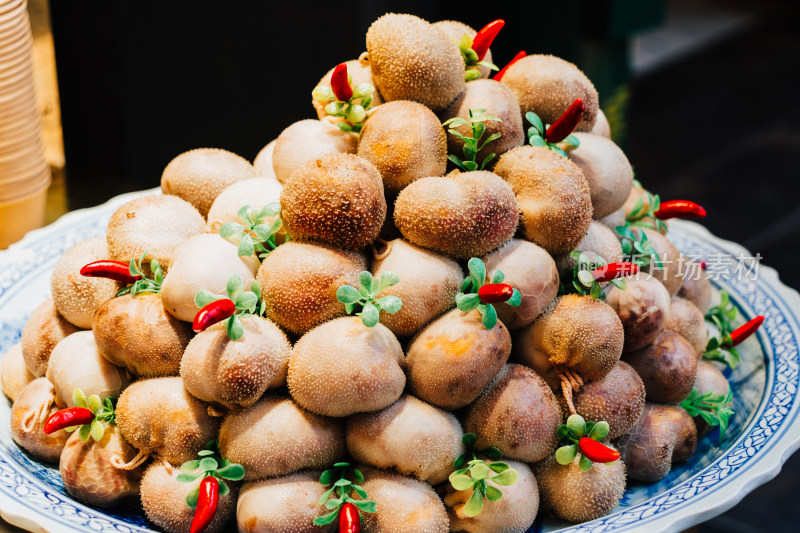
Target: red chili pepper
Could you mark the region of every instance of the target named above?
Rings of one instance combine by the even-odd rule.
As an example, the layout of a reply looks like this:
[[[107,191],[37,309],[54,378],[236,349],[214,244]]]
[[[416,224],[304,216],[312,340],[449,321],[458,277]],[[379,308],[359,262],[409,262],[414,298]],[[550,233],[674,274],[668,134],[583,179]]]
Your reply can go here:
[[[353,91],[348,80],[347,65],[344,63],[340,63],[333,71],[331,79],[331,87],[337,100],[344,102],[349,102],[353,95]]]
[[[477,55],[479,60],[483,60],[485,57],[494,39],[505,24],[505,21],[501,19],[494,20],[496,21],[491,22],[478,31],[473,38],[472,46],[471,47]]]
[[[212,325],[224,320],[231,316],[235,313],[236,309],[234,302],[229,299],[220,299],[212,302],[203,307],[196,315],[193,322],[193,331],[200,332],[205,330]]]
[[[510,285],[503,283],[491,283],[482,286],[478,292],[479,297],[482,303],[498,303],[507,301],[513,296],[513,289]]]
[[[142,276],[135,276],[131,275],[129,265],[123,262],[107,260],[100,260],[88,264],[81,268],[80,275],[87,277],[100,277],[110,279],[127,284],[131,284],[140,279]]]
[[[506,72],[511,66],[522,58],[526,57],[527,54],[524,50],[517,53],[511,61],[496,74],[491,78],[496,81],[500,81]]]
[[[578,98],[568,108],[553,124],[549,126],[545,132],[545,140],[551,143],[556,143],[560,142],[572,133],[572,132],[578,124],[585,110],[582,99]]]
[[[200,482],[197,505],[190,529],[190,533],[203,533],[213,520],[218,506],[219,494],[219,484],[217,480],[214,476],[208,475]]]
[[[594,279],[599,282],[607,282],[622,277],[634,275],[639,272],[639,268],[637,264],[625,261],[618,262],[613,262],[603,266],[595,268],[592,272]]]
[[[600,443],[593,439],[586,437],[584,437],[579,440],[579,447],[582,453],[589,459],[594,462],[601,463],[606,463],[615,461],[621,457],[619,452]]]
[[[764,321],[764,316],[759,315],[733,331],[730,335],[731,341],[729,346],[736,346],[741,343],[757,331]]]
[[[348,502],[341,507],[339,515],[339,533],[361,533],[361,524],[358,510],[354,504]]]
[[[704,261],[700,261],[699,263],[702,270],[705,271],[707,270],[707,263]]]
[[[658,218],[662,220],[673,218],[704,218],[706,215],[706,210],[696,203],[686,200],[671,200],[662,202],[661,201],[659,209],[653,214]]]
[[[51,434],[62,429],[75,426],[79,426],[93,422],[94,418],[94,414],[90,410],[86,408],[73,407],[59,410],[48,417],[43,427],[45,434]]]

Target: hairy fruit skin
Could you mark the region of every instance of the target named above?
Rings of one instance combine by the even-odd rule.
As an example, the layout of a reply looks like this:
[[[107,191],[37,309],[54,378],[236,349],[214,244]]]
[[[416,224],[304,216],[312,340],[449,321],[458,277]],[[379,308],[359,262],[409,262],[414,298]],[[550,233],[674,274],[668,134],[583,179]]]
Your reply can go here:
[[[55,391],[52,384],[44,377],[33,380],[21,391],[11,407],[10,420],[11,435],[14,442],[37,459],[50,463],[57,463],[63,448],[69,436],[68,432],[60,431],[48,435],[43,432],[43,424],[35,420],[30,425],[30,419],[44,407],[49,406],[44,414],[46,418],[58,411],[54,403]],[[32,425],[30,431],[22,426]]]
[[[696,352],[698,357],[702,356],[706,349],[709,337],[704,315],[697,307],[694,303],[686,299],[675,296],[671,298],[670,313],[670,318],[666,325],[666,329],[674,332],[680,335],[692,345]]]
[[[69,335],[81,330],[69,322],[60,315],[52,299],[47,299],[36,308],[23,329],[21,337],[21,347],[23,359],[26,367],[34,377],[44,377],[52,351],[58,343]]]
[[[276,140],[273,150],[272,161],[274,172],[279,182],[284,185],[291,177],[294,172],[309,161],[319,158],[326,154],[343,153],[355,154],[357,145],[357,136],[341,130],[326,120],[318,120],[306,119],[294,123],[283,130]]]
[[[653,343],[669,322],[671,316],[670,312],[671,306],[669,294],[663,285],[652,277],[641,273],[634,277],[626,278],[626,290],[621,290],[612,286],[607,293],[606,302],[618,315],[624,330],[624,351],[635,351],[643,348]]]
[[[657,338],[653,344],[634,352],[627,352],[624,358],[639,374],[645,386],[647,401],[669,404],[678,404],[690,394],[695,382],[698,358],[695,351],[691,344],[678,334],[671,331],[664,330]]]
[[[365,531],[373,531],[385,533],[447,533],[449,529],[449,522],[446,509],[439,496],[429,484],[389,472],[365,467],[362,471],[366,480],[363,485],[370,499],[376,502],[378,511],[374,513],[363,513],[362,518],[362,525]]]
[[[569,158],[580,167],[587,180],[589,186],[593,208],[593,217],[597,219],[610,215],[624,205],[631,191],[633,183],[633,170],[623,151],[612,141],[606,138],[588,133],[575,133],[576,138],[581,142],[579,146],[569,149]]]
[[[2,391],[5,396],[13,402],[28,383],[37,378],[28,370],[23,359],[21,343],[17,343],[10,348],[2,357],[2,368],[0,368],[0,378],[2,381]]]

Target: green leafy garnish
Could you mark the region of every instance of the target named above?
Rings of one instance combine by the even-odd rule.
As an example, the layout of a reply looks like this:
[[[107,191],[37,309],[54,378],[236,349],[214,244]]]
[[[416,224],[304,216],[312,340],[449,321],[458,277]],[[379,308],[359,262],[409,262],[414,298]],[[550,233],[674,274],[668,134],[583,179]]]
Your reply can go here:
[[[238,256],[247,257],[255,254],[262,259],[277,247],[275,237],[282,226],[282,221],[278,216],[272,223],[268,223],[268,219],[279,215],[282,206],[277,202],[272,202],[258,210],[253,209],[250,205],[246,205],[239,209],[237,216],[243,223],[229,222],[220,227],[220,236],[229,241],[238,245]]]
[[[456,306],[463,312],[469,312],[476,309],[481,313],[483,326],[487,329],[493,329],[497,322],[497,314],[493,304],[482,302],[479,293],[480,288],[486,283],[486,266],[481,259],[473,257],[468,262],[469,275],[463,280],[461,290],[456,296]],[[517,308],[521,303],[521,294],[515,287],[512,297],[504,303]],[[502,283],[505,275],[499,270],[491,274],[490,283]]]
[[[720,293],[720,303],[710,308],[704,318],[718,329],[718,336],[709,338],[705,351],[702,356],[705,360],[717,361],[726,365],[733,369],[741,362],[741,356],[732,344],[731,334],[735,329],[732,323],[738,316],[738,310],[731,301],[728,293],[722,289]]]
[[[483,170],[495,156],[495,153],[488,154],[479,165],[476,160],[478,154],[488,143],[501,137],[500,133],[494,133],[479,145],[480,140],[486,131],[485,121],[503,121],[497,116],[486,114],[486,109],[468,109],[469,116],[468,120],[458,117],[451,118],[441,125],[447,127],[450,134],[463,141],[463,159],[453,154],[448,155],[448,159],[462,170],[467,171]],[[460,133],[457,128],[461,126],[469,126],[472,131],[469,137]]]
[[[325,487],[332,486],[318,498],[318,504],[323,505],[328,509],[333,509],[329,513],[318,517],[313,520],[313,525],[322,526],[330,524],[336,519],[342,506],[349,502],[361,512],[375,513],[377,509],[377,502],[367,499],[367,491],[360,485],[364,482],[364,477],[361,472],[346,462],[338,462],[330,469],[325,470],[320,476],[319,481]],[[359,499],[353,498],[353,494],[357,495]]]
[[[465,65],[465,81],[471,81],[481,77],[480,66],[485,66],[491,70],[498,71],[498,67],[494,64],[488,61],[483,60],[479,60],[478,55],[472,48],[473,40],[468,34],[464,34],[459,42],[451,38],[457,45],[462,55]]]
[[[729,386],[727,395],[715,394],[713,390],[700,395],[698,389],[693,389],[689,396],[679,405],[685,409],[690,416],[695,417],[699,416],[710,426],[714,427],[719,426],[719,443],[721,443],[725,432],[729,423],[729,418],[736,412],[730,407],[732,404],[732,388]]]
[[[536,113],[530,111],[525,114],[526,119],[531,125],[527,131],[528,142],[531,146],[538,147],[544,147],[553,151],[566,158],[569,155],[558,145],[562,144],[574,147],[580,146],[580,141],[575,135],[571,134],[562,140],[554,143],[546,140],[545,133],[550,124],[544,125],[541,119]]]
[[[227,336],[232,340],[238,340],[244,335],[244,329],[240,318],[247,316],[263,316],[266,303],[261,298],[261,288],[256,280],[251,280],[250,290],[244,290],[242,277],[236,274],[228,279],[226,287],[227,296],[214,294],[204,289],[197,292],[194,299],[195,305],[201,309],[214,301],[227,298],[234,302],[236,310],[233,315],[222,321],[226,326]]]
[[[312,92],[312,98],[324,106],[324,110],[327,115],[334,117],[339,117],[343,120],[334,123],[342,131],[358,133],[362,130],[364,121],[372,103],[372,95],[375,90],[374,86],[368,83],[362,83],[352,88],[352,78],[348,72],[348,82],[353,90],[353,96],[346,102],[337,100],[333,90],[330,85],[318,85]]]
[[[64,428],[65,431],[72,432],[79,429],[79,437],[82,442],[87,442],[90,436],[96,441],[101,441],[105,433],[105,429],[111,424],[115,424],[115,404],[116,400],[109,397],[104,398],[101,402],[99,395],[92,395],[87,398],[80,388],[74,388],[72,399],[76,407],[89,409],[95,417],[91,423]]]
[[[338,301],[344,304],[347,314],[352,314],[356,309],[360,309],[355,316],[360,316],[364,326],[373,327],[379,322],[379,316],[381,311],[392,314],[398,312],[402,306],[402,301],[398,296],[390,295],[379,298],[376,296],[387,288],[392,286],[399,282],[399,276],[392,272],[385,272],[381,274],[380,279],[375,279],[369,271],[362,271],[359,275],[359,289],[349,285],[343,285],[338,288],[336,294]]]
[[[574,414],[568,417],[566,424],[560,425],[557,429],[557,434],[560,439],[560,444],[555,453],[555,457],[557,462],[562,465],[568,465],[574,461],[576,455],[580,454],[579,467],[581,471],[588,471],[592,468],[593,461],[586,456],[580,449],[579,443],[581,438],[586,437],[598,442],[602,441],[608,434],[611,426],[605,421],[595,422],[587,422],[579,414]]]
[[[458,491],[471,490],[472,494],[464,506],[464,514],[469,517],[477,516],[483,510],[484,498],[491,502],[497,501],[502,498],[502,491],[488,482],[501,486],[510,486],[517,482],[519,474],[506,463],[498,461],[503,457],[501,451],[494,446],[481,450],[474,447],[478,437],[472,433],[467,433],[461,439],[466,448],[466,452],[458,456],[454,462],[455,471],[449,475],[449,480],[453,488]],[[478,453],[487,457],[489,461],[478,459]]]
[[[663,233],[667,231],[667,226],[664,221],[655,216],[655,212],[660,208],[660,198],[658,194],[654,195],[644,189],[645,196],[647,199],[647,206],[642,196],[639,197],[631,212],[626,215],[625,225],[629,226],[650,228]],[[635,183],[641,186],[638,181],[634,180]]]
[[[198,452],[199,459],[187,461],[180,466],[181,473],[177,477],[178,482],[189,483],[198,482],[186,498],[187,505],[192,508],[196,508],[198,499],[200,481],[209,475],[218,479],[220,497],[227,495],[231,490],[224,480],[238,481],[244,478],[245,470],[243,466],[221,458],[217,439],[206,444],[205,448]]]
[[[705,320],[710,322],[716,326],[721,336],[728,335],[735,329],[732,323],[738,316],[738,311],[731,301],[729,295],[725,290],[720,290],[720,302],[718,305],[711,307],[705,316]]]
[[[729,332],[721,337],[710,337],[706,347],[706,350],[701,357],[706,360],[716,361],[726,365],[732,369],[735,369],[741,361],[741,357],[736,348],[732,346],[732,342]]]
[[[149,252],[145,251],[138,260],[135,258],[130,261],[129,270],[130,276],[140,276],[141,278],[118,292],[115,296],[121,296],[129,293],[134,296],[139,293],[160,293],[162,284],[164,279],[163,272],[157,259],[150,260],[150,270],[153,276],[152,278],[147,278],[143,270],[142,263]]]
[[[653,265],[659,269],[663,269],[663,264],[659,255],[652,246],[652,242],[648,239],[644,231],[637,230],[638,236],[627,226],[622,225],[615,228],[617,234],[622,248],[624,259],[638,265],[640,269],[644,269]]]
[[[571,294],[588,295],[597,300],[605,300],[606,296],[601,283],[594,278],[593,271],[598,268],[606,266],[606,261],[598,254],[591,252],[572,251],[569,256],[577,262],[574,267],[565,269],[561,272],[559,287],[559,295]],[[608,281],[620,290],[625,290],[627,285],[624,277]]]

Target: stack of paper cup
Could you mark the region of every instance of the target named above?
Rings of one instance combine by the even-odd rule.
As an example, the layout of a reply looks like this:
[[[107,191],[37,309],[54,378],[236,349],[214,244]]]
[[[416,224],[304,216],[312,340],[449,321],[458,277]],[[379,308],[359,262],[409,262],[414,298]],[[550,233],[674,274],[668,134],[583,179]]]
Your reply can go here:
[[[51,181],[50,170],[45,158],[41,130],[41,123],[35,95],[32,54],[32,35],[27,10],[27,0],[0,0],[0,249],[22,237],[28,231],[43,224],[47,189]]]

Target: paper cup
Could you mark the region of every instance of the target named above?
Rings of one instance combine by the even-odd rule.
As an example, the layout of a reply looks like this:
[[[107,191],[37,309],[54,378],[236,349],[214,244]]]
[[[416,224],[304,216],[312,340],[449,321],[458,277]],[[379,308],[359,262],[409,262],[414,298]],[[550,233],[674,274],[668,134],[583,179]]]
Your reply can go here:
[[[6,248],[11,244],[19,240],[28,232],[44,225],[47,194],[49,183],[49,178],[40,188],[18,198],[0,202],[0,217],[5,223],[0,225],[0,248]]]

